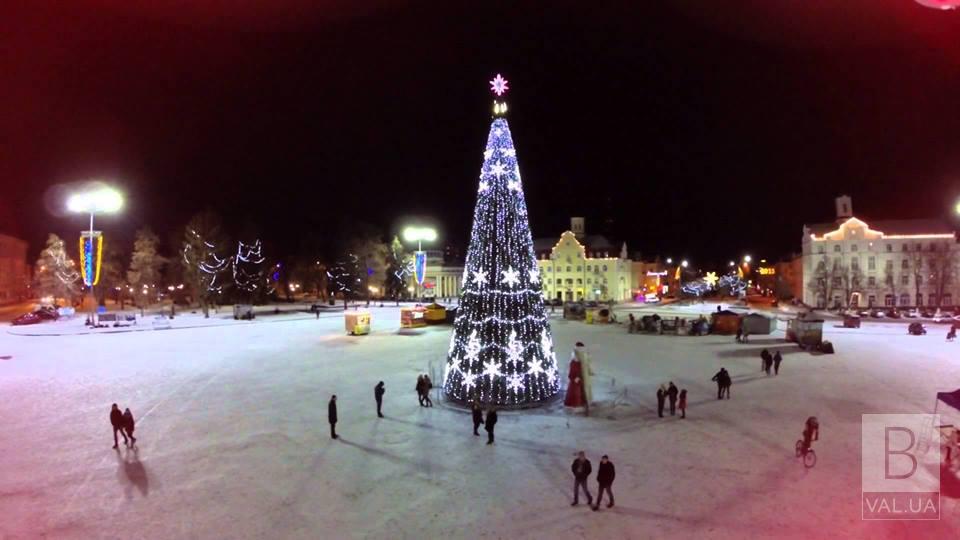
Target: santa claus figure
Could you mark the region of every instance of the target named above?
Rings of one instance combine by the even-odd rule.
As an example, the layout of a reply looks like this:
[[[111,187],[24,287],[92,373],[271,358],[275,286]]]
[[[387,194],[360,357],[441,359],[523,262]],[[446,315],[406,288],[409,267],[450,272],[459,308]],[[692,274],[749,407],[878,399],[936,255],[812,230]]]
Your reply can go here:
[[[579,362],[580,376],[582,383],[583,402],[586,409],[586,413],[589,414],[589,410],[592,399],[592,378],[593,374],[590,357],[585,348],[583,342],[577,342],[574,351],[574,359]]]
[[[584,406],[583,395],[583,382],[581,376],[581,362],[577,359],[576,355],[572,355],[569,366],[568,377],[568,386],[564,402],[564,406],[578,408]]]

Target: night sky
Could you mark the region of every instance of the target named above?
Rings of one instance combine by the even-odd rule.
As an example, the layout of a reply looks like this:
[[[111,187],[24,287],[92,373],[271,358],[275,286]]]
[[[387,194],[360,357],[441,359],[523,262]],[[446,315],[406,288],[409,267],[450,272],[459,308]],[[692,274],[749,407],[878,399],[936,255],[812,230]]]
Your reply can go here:
[[[442,223],[442,242],[466,246],[490,116],[489,79],[499,71],[511,81],[510,116],[535,237],[558,236],[572,215],[586,215],[588,232],[598,232],[612,219],[614,238],[627,240],[631,251],[686,257],[705,265],[747,253],[771,259],[798,249],[803,222],[832,220],[834,195],[850,193],[856,213],[866,218],[947,218],[960,190],[960,12],[936,12],[906,0],[738,2],[711,1],[631,2],[457,2],[194,0],[190,2],[73,1],[69,2],[14,2],[0,21],[0,228],[28,239],[34,256],[48,231],[74,236],[85,220],[61,213],[63,184],[93,177],[112,178],[129,196],[125,214],[99,221],[109,235],[129,241],[135,228],[148,224],[163,238],[171,238],[193,213],[208,207],[219,212],[234,232],[259,231],[280,256],[296,253],[304,236],[329,236],[344,219],[360,219],[394,233],[407,216],[425,215]]]

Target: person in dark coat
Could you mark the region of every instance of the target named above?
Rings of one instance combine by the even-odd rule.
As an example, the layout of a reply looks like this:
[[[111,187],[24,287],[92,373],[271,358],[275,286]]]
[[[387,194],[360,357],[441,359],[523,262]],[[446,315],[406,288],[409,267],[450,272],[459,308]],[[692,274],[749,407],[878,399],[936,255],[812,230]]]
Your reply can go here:
[[[597,511],[601,503],[604,491],[605,489],[610,499],[607,507],[610,508],[614,506],[614,497],[611,490],[612,484],[615,478],[615,468],[613,463],[609,459],[607,455],[603,455],[599,464],[597,477],[598,485],[598,496],[595,504],[592,510]]]
[[[685,413],[687,406],[687,389],[682,389],[679,394],[679,400],[678,407],[681,413],[681,418],[685,420]]]
[[[579,503],[579,490],[582,489],[588,500],[588,505],[592,506],[593,499],[588,489],[587,480],[592,471],[592,467],[590,461],[585,456],[584,451],[579,451],[576,458],[573,462],[571,468],[573,474],[575,478],[574,491],[574,500],[570,506],[577,506]]]
[[[729,374],[722,366],[720,370],[715,374],[711,380],[717,382],[718,388],[718,399],[722,399],[725,393],[729,399],[730,385],[733,384]]]
[[[432,401],[429,396],[430,391],[433,387],[432,382],[428,375],[425,374],[423,377],[423,399],[425,406],[429,407],[433,407]]]
[[[718,387],[718,395],[717,400],[722,399],[723,391],[723,384],[722,375],[725,368],[721,368],[721,370],[714,375],[711,380],[716,382]]]
[[[664,407],[666,395],[662,387],[658,387],[657,393],[658,411],[658,415],[661,419],[663,416]]]
[[[475,436],[479,436],[478,429],[481,424],[484,424],[483,416],[483,412],[481,408],[478,400],[474,400],[472,408],[473,432]]]
[[[423,392],[424,384],[424,377],[421,373],[417,378],[416,389],[418,394],[418,398],[420,406],[424,406],[424,390]]]
[[[497,422],[497,413],[495,408],[489,407],[487,411],[485,422],[485,429],[488,434],[488,445],[494,444],[494,432],[495,426]]]
[[[113,430],[113,435],[115,443],[112,449],[118,449],[118,442],[117,434],[118,430],[123,437],[126,445],[128,441],[127,437],[123,429],[123,415],[116,403],[113,403],[110,414],[110,420]]]
[[[780,365],[782,361],[782,357],[780,351],[776,351],[773,357],[773,362],[775,375],[778,375]]]
[[[336,395],[332,395],[332,396],[328,404],[328,420],[330,424],[331,438],[338,439],[338,435],[336,434],[335,427],[338,420],[337,411],[336,399]]]
[[[761,355],[761,370],[769,373],[769,365],[771,361],[771,356],[768,350],[765,347],[761,352],[760,357]]]
[[[374,391],[376,403],[378,417],[383,418],[384,416],[381,411],[383,396],[385,392],[384,383],[383,381],[379,381],[375,387],[375,391]]]
[[[135,422],[132,413],[129,408],[126,408],[123,414],[123,426],[124,430],[129,437],[130,441],[130,446],[132,446],[136,443],[136,439],[133,434],[135,427]]]
[[[671,380],[669,386],[667,393],[669,399],[670,407],[670,412],[671,416],[675,416],[676,408],[676,403],[679,392],[679,390]]]

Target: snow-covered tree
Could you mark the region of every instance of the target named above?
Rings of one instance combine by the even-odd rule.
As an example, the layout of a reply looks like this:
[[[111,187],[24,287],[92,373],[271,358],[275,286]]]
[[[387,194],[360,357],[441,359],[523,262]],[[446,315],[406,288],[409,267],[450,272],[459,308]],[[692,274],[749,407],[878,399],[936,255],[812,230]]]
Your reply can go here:
[[[403,246],[398,237],[394,237],[387,251],[384,289],[385,287],[384,296],[395,300],[398,306],[401,297],[405,295],[407,284],[408,271],[407,270],[407,260],[409,256]]]
[[[129,268],[127,272],[127,281],[133,289],[134,301],[141,311],[157,297],[158,289],[161,285],[161,269],[167,260],[158,253],[159,238],[148,228],[144,228],[137,231],[135,236],[134,245]]]
[[[507,105],[495,102],[495,115],[490,128],[481,171],[471,236],[465,264],[463,282],[464,286],[449,348],[443,384],[445,395],[458,402],[469,402],[476,399],[485,404],[513,407],[542,403],[559,392],[558,372],[549,322],[545,314],[540,275],[534,250],[516,152],[505,113]],[[494,81],[494,91],[500,95],[507,85],[499,75]]]
[[[41,295],[53,297],[55,301],[62,298],[68,303],[72,302],[73,297],[78,294],[81,275],[77,269],[75,262],[67,256],[65,245],[62,239],[55,234],[50,233],[48,237],[46,247],[40,254],[35,266],[35,284]]]

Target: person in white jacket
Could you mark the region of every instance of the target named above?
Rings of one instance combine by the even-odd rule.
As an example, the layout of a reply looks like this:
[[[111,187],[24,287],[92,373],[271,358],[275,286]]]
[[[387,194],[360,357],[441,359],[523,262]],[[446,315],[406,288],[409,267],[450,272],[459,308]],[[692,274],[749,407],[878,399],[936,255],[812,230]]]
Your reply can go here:
[[[595,373],[592,370],[590,356],[586,350],[583,342],[577,342],[574,351],[574,355],[581,364],[581,375],[583,387],[583,394],[586,410],[586,414],[589,414],[590,405],[592,401],[592,377]]]

